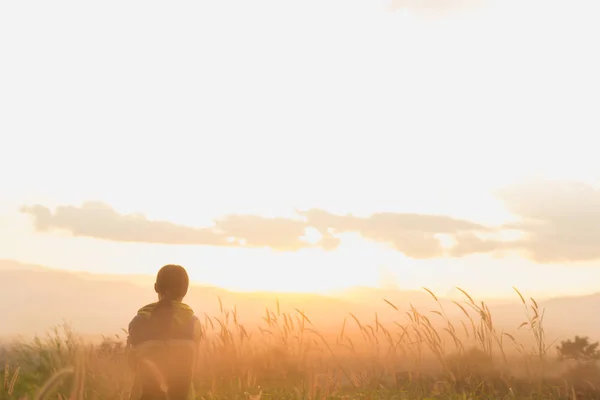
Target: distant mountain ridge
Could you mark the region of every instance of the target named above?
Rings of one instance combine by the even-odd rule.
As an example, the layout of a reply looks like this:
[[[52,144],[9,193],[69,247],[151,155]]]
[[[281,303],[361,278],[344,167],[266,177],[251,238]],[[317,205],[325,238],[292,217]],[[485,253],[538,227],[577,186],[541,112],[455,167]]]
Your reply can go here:
[[[141,306],[157,299],[152,287],[153,276],[139,276],[99,275],[82,272],[72,272],[16,262],[11,260],[0,260],[0,336],[40,333],[67,320],[78,332],[94,334],[114,334],[127,327],[129,321]],[[412,303],[421,313],[436,310],[438,306],[432,296],[426,292],[356,287],[330,296],[311,294],[267,293],[237,293],[216,287],[192,285],[185,300],[202,319],[205,314],[212,316],[219,314],[219,298],[225,309],[232,310],[235,305],[240,321],[254,323],[264,316],[267,308],[274,311],[278,301],[282,311],[292,311],[296,308],[306,313],[317,326],[335,328],[341,326],[343,320],[350,312],[362,319],[373,320],[376,312],[381,321],[402,319]],[[558,335],[577,334],[595,337],[600,335],[600,322],[596,316],[600,307],[600,293],[583,296],[559,297],[541,301],[540,306],[547,308],[545,320],[547,328]],[[524,319],[523,306],[515,296],[515,302],[491,302],[490,307],[496,324],[506,326],[508,330],[515,329]],[[439,300],[450,317],[460,317],[461,312],[450,300],[443,297]],[[400,312],[395,311],[384,299],[400,308]]]
[[[157,300],[152,286],[153,277],[146,278],[147,286],[130,282],[126,277],[99,275],[59,270],[7,260],[0,260],[0,311],[3,322],[0,326],[0,335],[27,334],[44,331],[64,321],[70,321],[75,329],[92,333],[114,333],[123,329],[141,306]],[[308,313],[337,308],[355,309],[360,308],[345,301],[324,296],[306,294],[300,295],[285,293],[235,293],[216,287],[191,285],[185,301],[192,306],[199,316],[218,314],[221,306],[228,310],[236,306],[240,320],[249,319],[258,319],[265,314],[265,307],[275,310],[278,299],[282,310],[298,308]]]

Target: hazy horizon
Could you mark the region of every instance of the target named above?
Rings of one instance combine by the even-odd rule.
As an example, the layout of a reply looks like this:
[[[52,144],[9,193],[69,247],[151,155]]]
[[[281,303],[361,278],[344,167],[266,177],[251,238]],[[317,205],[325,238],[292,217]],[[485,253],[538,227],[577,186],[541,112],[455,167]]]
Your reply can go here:
[[[126,272],[103,273],[99,271],[90,271],[83,269],[67,269],[54,266],[26,263],[16,260],[0,259],[0,271],[45,271],[71,274],[78,277],[101,281],[118,281],[131,283],[142,288],[151,289],[156,277],[156,273],[143,273],[133,274]],[[247,289],[243,290],[230,289],[200,281],[190,280],[190,287],[214,288],[233,293],[252,294],[259,293],[281,295],[311,295],[337,297],[351,297],[355,291],[363,289],[378,292],[425,293],[426,287],[404,289],[395,285],[383,285],[372,286],[359,284],[337,289],[318,291],[300,291]],[[502,296],[485,296],[480,299],[487,301],[502,301],[514,302],[518,301],[513,288],[512,293]],[[465,297],[457,291],[456,287],[445,293],[435,293],[438,297],[447,299]],[[540,299],[559,297],[577,297],[577,295],[558,295],[560,296],[538,297]],[[594,294],[599,292],[587,293]]]
[[[122,334],[130,319],[142,305],[156,301],[156,294],[153,289],[154,276],[148,275],[99,274],[63,270],[0,259],[0,312],[5,319],[0,329],[0,338],[5,340],[17,337],[29,337],[35,334],[43,335],[49,330],[66,322],[80,335],[100,339],[102,335],[112,336]],[[335,293],[301,293],[256,291],[236,292],[213,286],[205,286],[192,283],[185,300],[202,319],[222,315],[222,310],[232,312],[235,308],[238,321],[253,329],[262,325],[266,310],[296,313],[299,309],[307,315],[323,335],[335,335],[346,320],[355,318],[368,323],[375,318],[382,323],[392,323],[406,319],[405,312],[414,307],[419,311],[434,318],[439,305],[425,289],[407,291],[396,288],[380,289],[365,287],[355,287]],[[586,296],[535,298],[545,314],[544,327],[549,340],[560,340],[576,335],[585,335],[599,339],[600,322],[595,317],[595,312],[600,306],[600,293]],[[491,311],[496,328],[527,339],[531,334],[519,328],[525,316],[523,305],[517,293],[508,298],[496,298],[474,297],[476,302],[484,301]],[[458,290],[451,293],[435,293],[450,320],[457,322],[464,317],[463,311],[456,307],[455,301],[465,306],[469,299]],[[348,332],[353,332],[356,327],[347,327]],[[527,299],[530,293],[522,292]],[[394,310],[390,303],[399,309]]]

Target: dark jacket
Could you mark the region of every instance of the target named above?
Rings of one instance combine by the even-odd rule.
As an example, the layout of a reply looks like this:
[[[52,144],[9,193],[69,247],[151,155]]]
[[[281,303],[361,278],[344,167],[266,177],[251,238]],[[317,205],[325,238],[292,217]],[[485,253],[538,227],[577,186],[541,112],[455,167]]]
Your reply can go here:
[[[160,400],[168,398],[172,400],[187,400],[195,397],[192,382],[198,349],[198,343],[202,336],[202,329],[199,321],[190,307],[181,302],[173,301],[168,303],[152,303],[141,308],[129,324],[128,337],[128,344],[130,351],[130,361],[135,374],[135,379],[131,397],[132,400]]]

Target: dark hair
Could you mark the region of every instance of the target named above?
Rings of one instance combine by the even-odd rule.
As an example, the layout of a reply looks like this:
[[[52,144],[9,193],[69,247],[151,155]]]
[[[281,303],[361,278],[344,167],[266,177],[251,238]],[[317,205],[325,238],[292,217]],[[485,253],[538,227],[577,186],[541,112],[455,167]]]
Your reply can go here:
[[[158,302],[152,313],[152,319],[153,330],[159,339],[166,339],[171,336],[171,332],[173,315],[173,301],[181,300],[187,293],[189,285],[189,278],[187,272],[182,266],[170,264],[162,267],[157,274],[155,286],[155,290],[158,294],[162,295],[162,299]]]
[[[185,269],[179,265],[170,264],[162,267],[159,271],[156,278],[155,288],[156,292],[162,295],[165,300],[169,301],[182,299],[187,293],[189,285],[189,278]]]

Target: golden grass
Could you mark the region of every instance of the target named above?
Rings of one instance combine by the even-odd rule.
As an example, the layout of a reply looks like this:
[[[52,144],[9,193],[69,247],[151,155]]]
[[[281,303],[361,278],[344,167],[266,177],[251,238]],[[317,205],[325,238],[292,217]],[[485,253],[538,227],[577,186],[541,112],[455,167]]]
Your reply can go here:
[[[199,399],[517,399],[600,399],[600,381],[595,366],[588,365],[575,374],[548,354],[553,343],[548,343],[543,328],[544,312],[534,299],[527,299],[515,289],[524,306],[525,318],[518,330],[529,330],[532,345],[530,349],[518,341],[514,332],[506,332],[495,325],[489,308],[485,302],[477,302],[466,292],[459,288],[466,298],[463,302],[453,302],[464,318],[451,320],[438,297],[428,289],[436,308],[428,313],[420,312],[411,305],[406,310],[384,299],[398,317],[392,324],[383,324],[376,313],[373,321],[362,321],[350,312],[337,332],[323,332],[301,311],[282,312],[277,301],[274,311],[266,307],[261,325],[253,327],[240,324],[236,309],[227,312],[220,302],[220,316],[202,315],[204,336],[201,344],[195,388]],[[65,326],[50,333],[47,338],[14,344],[7,351],[3,388],[0,399],[127,399],[132,381],[123,341],[118,335],[95,345],[85,343]]]

